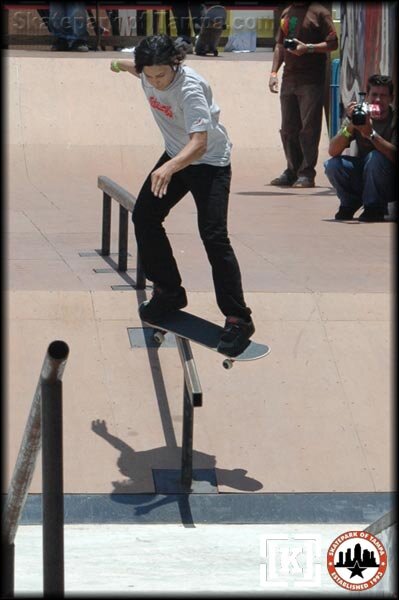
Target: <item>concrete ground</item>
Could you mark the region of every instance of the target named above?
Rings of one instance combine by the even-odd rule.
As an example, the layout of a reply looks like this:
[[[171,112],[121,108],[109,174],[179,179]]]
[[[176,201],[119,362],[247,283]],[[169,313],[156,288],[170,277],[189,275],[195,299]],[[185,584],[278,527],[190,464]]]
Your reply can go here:
[[[332,219],[339,203],[324,174],[322,163],[327,158],[328,132],[324,122],[315,189],[296,190],[270,187],[268,183],[285,168],[279,133],[280,116],[279,97],[268,92],[267,80],[273,54],[266,51],[250,55],[221,55],[218,59],[189,56],[186,61],[209,80],[234,146],[229,231],[241,267],[247,303],[251,306],[256,327],[255,340],[271,345],[271,354],[265,359],[224,370],[217,356],[198,346],[192,347],[204,394],[203,406],[195,409],[194,440],[194,468],[214,470],[217,482],[216,495],[299,493],[377,494],[392,491],[393,442],[392,291],[394,223],[339,223]],[[97,189],[97,176],[106,175],[136,195],[145,176],[162,152],[162,142],[137,80],[127,74],[113,74],[109,68],[110,59],[121,54],[100,53],[85,55],[11,50],[5,53],[8,114],[6,126],[8,185],[7,226],[7,433],[6,479],[12,472],[46,349],[53,339],[64,339],[71,348],[64,376],[64,465],[65,493],[75,495],[154,494],[153,469],[180,469],[182,422],[182,371],[176,348],[131,348],[127,329],[142,330],[136,307],[145,296],[131,287],[136,273],[95,272],[110,265],[94,251],[100,249],[102,193]],[[189,311],[222,324],[223,320],[215,302],[210,271],[197,231],[194,203],[189,195],[171,213],[166,225],[189,297]],[[24,524],[18,534],[22,544],[38,544],[38,529]],[[123,579],[123,589],[149,589],[143,579]],[[117,206],[113,210],[112,251],[117,252]],[[135,269],[135,242],[130,228],[129,269]],[[38,587],[36,575],[19,582],[19,590]],[[41,493],[41,473],[37,467],[30,492]],[[256,589],[259,558],[254,553],[251,590]],[[141,526],[123,529],[127,547]],[[72,567],[69,590],[85,584],[77,581]],[[79,521],[68,529],[71,541],[78,531]],[[122,533],[109,529],[110,540],[115,534],[122,545]],[[105,556],[103,542],[93,561]],[[200,526],[199,536],[216,530]],[[177,589],[172,577],[164,589]],[[175,524],[174,535],[187,533]],[[90,535],[101,535],[100,528],[93,528]],[[251,529],[251,541],[259,534]]]
[[[131,596],[144,594],[177,595],[190,596],[198,594],[257,595],[264,597],[271,594],[291,597],[328,596],[355,594],[378,595],[389,590],[388,571],[375,587],[362,592],[345,590],[334,582],[326,569],[327,551],[333,541],[344,532],[363,530],[360,524],[321,525],[316,528],[308,525],[281,525],[277,528],[269,525],[202,525],[187,529],[181,525],[97,525],[67,525],[65,532],[65,589],[68,596],[89,593],[108,596],[112,592]],[[21,526],[16,539],[16,597],[23,597],[27,593],[41,593],[43,589],[41,555],[41,527]],[[291,557],[291,562],[285,562],[284,556]],[[357,575],[354,583],[362,583]]]

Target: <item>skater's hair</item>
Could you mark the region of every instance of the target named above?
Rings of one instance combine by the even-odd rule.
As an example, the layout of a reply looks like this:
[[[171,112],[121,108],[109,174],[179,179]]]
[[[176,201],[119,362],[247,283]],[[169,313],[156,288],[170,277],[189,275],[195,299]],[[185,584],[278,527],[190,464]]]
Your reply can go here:
[[[185,57],[185,51],[181,46],[177,47],[171,38],[164,34],[144,38],[135,49],[135,65],[137,73],[142,73],[144,67],[148,66],[165,65],[173,67],[180,65]]]

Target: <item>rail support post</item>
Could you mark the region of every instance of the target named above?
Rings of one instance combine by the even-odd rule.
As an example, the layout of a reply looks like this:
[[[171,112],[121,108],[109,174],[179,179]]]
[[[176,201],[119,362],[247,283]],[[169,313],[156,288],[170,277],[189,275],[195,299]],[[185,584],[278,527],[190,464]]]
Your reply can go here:
[[[1,578],[0,591],[0,598],[14,598],[15,578],[14,574],[15,570],[15,543],[8,543],[6,539],[2,539],[2,547],[3,565]]]
[[[179,352],[183,368],[184,376],[183,420],[182,449],[181,476],[181,482],[186,489],[191,488],[193,467],[193,437],[194,415],[194,406],[202,406],[202,391],[196,367],[192,353],[189,341],[176,335],[176,342]]]
[[[191,487],[192,482],[193,462],[193,437],[194,415],[194,408],[192,400],[188,391],[186,383],[184,381],[183,412],[183,421],[182,444],[181,475],[181,480],[183,485],[188,488]]]
[[[126,272],[127,268],[128,256],[128,210],[121,205],[119,207],[119,246],[118,267],[118,271]]]
[[[43,532],[43,589],[45,597],[64,597],[64,514],[63,481],[62,398],[62,383],[59,379],[53,382],[42,381],[42,474],[43,496],[42,512]]]
[[[101,256],[109,256],[110,254],[111,223],[111,197],[105,192],[103,192],[103,204],[102,237],[102,241]]]

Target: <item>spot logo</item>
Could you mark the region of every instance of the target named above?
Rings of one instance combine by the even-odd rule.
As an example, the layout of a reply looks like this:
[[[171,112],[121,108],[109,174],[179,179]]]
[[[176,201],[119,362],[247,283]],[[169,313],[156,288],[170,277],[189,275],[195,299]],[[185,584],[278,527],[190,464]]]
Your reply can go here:
[[[370,533],[366,531],[349,531],[342,534],[335,539],[330,546],[327,553],[327,568],[330,575],[337,585],[349,591],[364,591],[372,588],[381,580],[385,573],[387,566],[387,557],[385,548],[381,541]]]

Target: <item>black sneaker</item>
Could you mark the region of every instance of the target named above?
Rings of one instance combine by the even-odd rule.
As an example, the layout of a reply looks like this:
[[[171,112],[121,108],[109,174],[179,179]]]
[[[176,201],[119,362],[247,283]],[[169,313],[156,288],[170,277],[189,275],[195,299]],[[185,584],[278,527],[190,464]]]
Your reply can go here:
[[[154,290],[151,299],[142,303],[139,308],[139,314],[141,319],[151,323],[158,320],[169,313],[184,308],[188,303],[185,290],[182,286],[176,291],[171,292],[163,289],[158,286],[154,286]]]
[[[358,220],[364,222],[384,222],[385,218],[385,213],[384,208],[365,207],[363,212],[359,215]]]
[[[335,215],[335,220],[352,220],[356,210],[349,207],[340,206],[339,210],[338,211]]]
[[[62,38],[56,38],[53,43],[51,47],[52,52],[53,51],[68,51],[69,49],[69,45],[68,41]]]
[[[182,47],[186,54],[193,54],[193,45],[190,39],[188,38],[182,37],[178,37],[175,41],[174,43],[176,48],[178,48]]]
[[[314,179],[304,176],[300,176],[292,185],[293,188],[311,188],[315,187],[315,183]]]
[[[277,186],[287,187],[291,187],[295,182],[297,179],[296,175],[291,171],[287,169],[279,176],[273,179],[270,183],[270,185]]]
[[[228,316],[226,319],[225,326],[217,348],[218,351],[229,356],[236,356],[245,350],[245,349],[249,344],[249,339],[255,331],[255,328],[252,319],[248,321],[238,317],[232,316]]]
[[[84,52],[88,52],[89,48],[86,42],[82,40],[75,40],[70,46],[69,50],[71,51]]]

